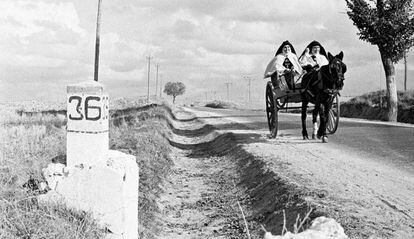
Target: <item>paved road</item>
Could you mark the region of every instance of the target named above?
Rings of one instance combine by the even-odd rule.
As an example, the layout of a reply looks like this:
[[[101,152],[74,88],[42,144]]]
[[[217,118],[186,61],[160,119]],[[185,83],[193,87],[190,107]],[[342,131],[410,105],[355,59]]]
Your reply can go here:
[[[372,158],[414,174],[414,127],[404,126],[398,126],[379,124],[375,122],[360,121],[358,120],[343,119],[339,125],[338,131],[333,135],[329,136],[329,143],[334,144],[339,147],[346,147],[359,154],[364,157]],[[222,118],[228,117],[240,119],[244,125],[256,130],[267,130],[267,123],[264,111],[241,110],[228,110],[204,108],[195,108],[199,110],[218,113],[224,116]],[[298,137],[301,137],[301,123],[299,115],[285,114],[279,114],[279,130],[292,130],[292,132],[297,132]],[[311,122],[311,117],[308,117],[308,131],[311,136],[312,131]]]

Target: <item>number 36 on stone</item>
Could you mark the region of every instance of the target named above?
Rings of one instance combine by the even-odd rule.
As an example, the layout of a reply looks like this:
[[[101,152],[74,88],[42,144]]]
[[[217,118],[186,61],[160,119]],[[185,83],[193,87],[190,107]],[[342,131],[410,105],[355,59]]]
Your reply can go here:
[[[89,121],[108,120],[108,97],[100,95],[101,96],[87,95],[72,95],[68,97],[68,120],[80,121],[84,120]]]

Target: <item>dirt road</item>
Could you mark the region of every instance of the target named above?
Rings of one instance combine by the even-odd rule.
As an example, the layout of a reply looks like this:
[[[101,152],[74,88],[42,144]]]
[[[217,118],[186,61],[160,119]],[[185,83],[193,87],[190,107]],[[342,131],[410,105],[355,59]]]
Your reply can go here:
[[[411,238],[414,234],[414,178],[411,166],[410,153],[413,147],[408,147],[411,139],[404,140],[405,151],[398,152],[394,146],[392,153],[385,151],[398,141],[383,142],[384,152],[373,152],[360,150],[366,141],[354,142],[361,139],[342,140],[340,134],[334,136],[340,138],[324,145],[318,141],[302,141],[300,131],[291,118],[285,118],[287,127],[282,128],[277,139],[269,140],[264,116],[257,116],[260,112],[241,112],[187,108],[183,109],[195,115],[197,119],[174,123],[175,133],[171,140],[172,145],[176,146],[174,157],[174,173],[165,187],[166,194],[158,201],[165,215],[166,229],[160,238],[242,238],[246,236],[246,229],[237,203],[239,202],[245,212],[253,238],[257,238],[261,236],[260,223],[268,229],[280,234],[283,219],[282,212],[285,211],[288,227],[293,224],[297,215],[303,215],[312,207],[310,219],[323,215],[334,218],[342,224],[350,238],[367,238],[371,236],[383,238]],[[177,111],[179,118],[191,119],[192,115]],[[386,157],[398,153],[394,162]],[[377,144],[381,143],[378,139],[373,139]]]

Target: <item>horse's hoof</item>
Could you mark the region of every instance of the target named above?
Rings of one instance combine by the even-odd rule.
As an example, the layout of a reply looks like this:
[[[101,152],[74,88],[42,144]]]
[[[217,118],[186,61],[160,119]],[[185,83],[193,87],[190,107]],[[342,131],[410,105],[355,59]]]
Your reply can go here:
[[[303,136],[303,140],[309,140],[309,137],[307,136]]]
[[[323,144],[324,143],[328,143],[328,137],[327,136],[323,136],[322,139]]]
[[[312,140],[315,140],[316,138],[316,134],[312,134]]]

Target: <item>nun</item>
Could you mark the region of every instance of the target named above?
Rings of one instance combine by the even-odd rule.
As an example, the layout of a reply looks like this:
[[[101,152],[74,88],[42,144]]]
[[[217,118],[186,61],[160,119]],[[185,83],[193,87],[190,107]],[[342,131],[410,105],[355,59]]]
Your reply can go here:
[[[286,90],[294,88],[295,78],[302,74],[302,68],[300,64],[296,55],[296,52],[292,44],[288,41],[284,41],[280,46],[276,52],[275,57],[271,60],[266,69],[264,76],[264,78],[271,77],[273,84],[277,87],[283,90]]]
[[[299,62],[303,69],[309,72],[313,70],[317,70],[321,67],[325,65],[328,65],[329,63],[327,59],[327,55],[325,50],[323,46],[317,41],[312,41],[305,49],[302,54],[299,58]]]

